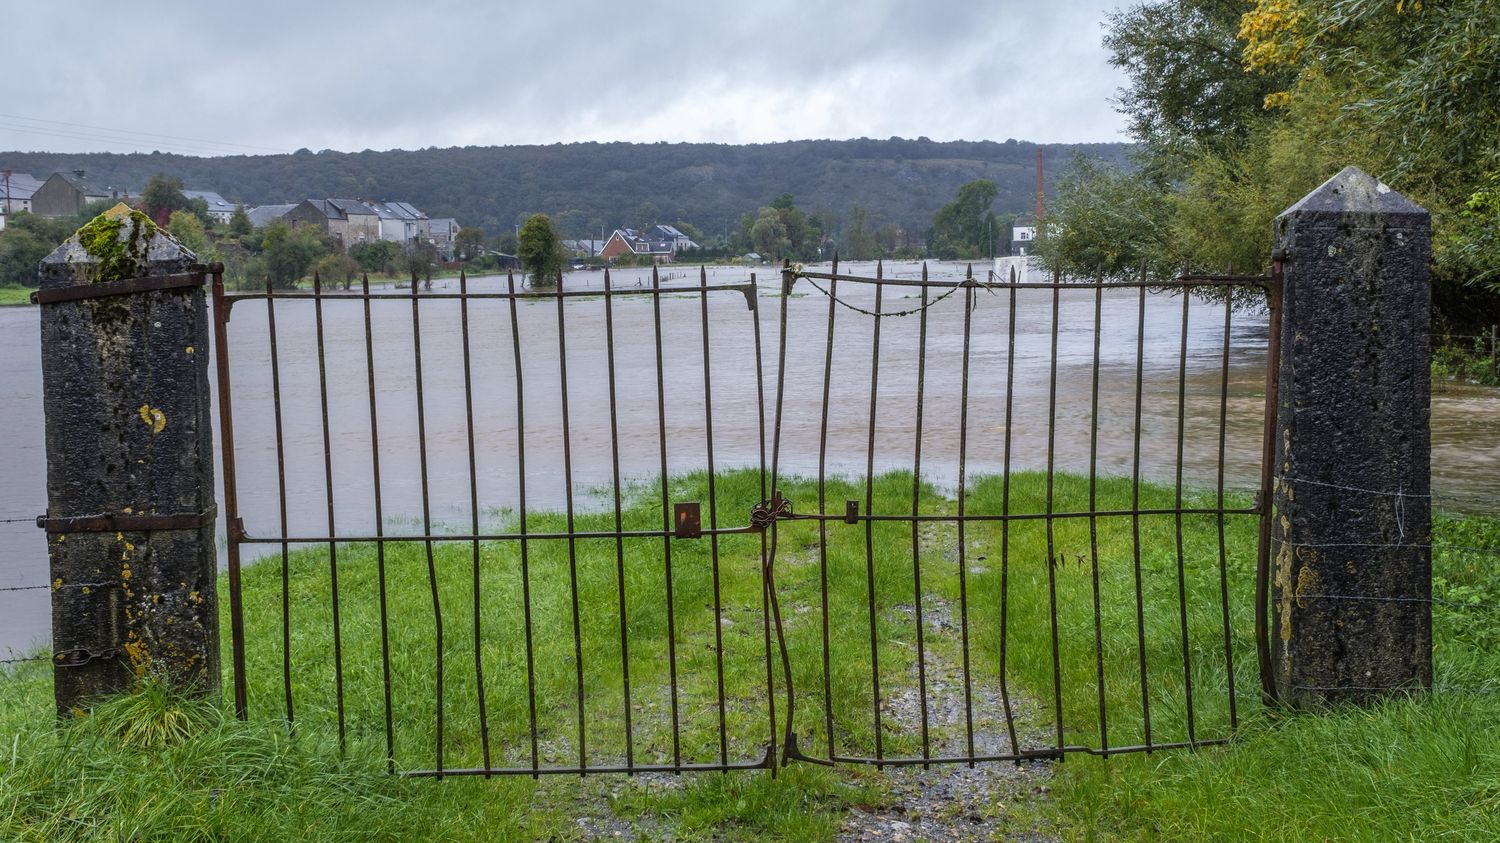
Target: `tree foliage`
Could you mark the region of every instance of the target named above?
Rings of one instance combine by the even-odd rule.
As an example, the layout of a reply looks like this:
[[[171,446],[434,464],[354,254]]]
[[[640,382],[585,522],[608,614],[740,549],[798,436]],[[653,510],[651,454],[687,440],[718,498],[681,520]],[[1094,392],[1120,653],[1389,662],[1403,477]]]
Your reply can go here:
[[[191,204],[183,192],[183,183],[181,178],[159,172],[150,178],[141,194],[140,208],[159,225],[165,227],[174,212],[188,210]]]
[[[531,283],[535,286],[551,286],[557,283],[565,266],[566,256],[559,236],[547,214],[534,214],[520,228],[516,255],[531,277]]]
[[[974,258],[988,255],[992,247],[998,223],[992,207],[999,191],[996,184],[988,179],[979,179],[964,185],[960,188],[956,199],[939,210],[934,217],[930,239],[930,251],[934,256],[945,259]]]
[[[281,219],[271,221],[265,228],[261,244],[259,271],[277,287],[290,287],[309,275],[313,263],[327,251],[316,231],[310,226],[291,226]]]
[[[1058,176],[1057,195],[1041,224],[1035,252],[1049,268],[1072,277],[1128,278],[1138,273],[1143,267],[1156,278],[1175,272],[1181,265],[1172,238],[1172,207],[1168,196],[1141,171],[1128,172],[1079,157]]]
[[[1044,235],[1061,240],[1038,245],[1045,255],[1076,272],[1084,270],[1070,261],[1099,262],[1091,271],[1111,271],[1121,232],[1098,218],[1098,197],[1120,194],[1125,208],[1151,208],[1132,218],[1149,220],[1153,237],[1165,232],[1161,253],[1201,269],[1221,269],[1228,262],[1252,272],[1268,262],[1272,219],[1347,164],[1362,167],[1431,211],[1434,225],[1434,301],[1440,317],[1453,325],[1484,318],[1483,307],[1500,307],[1500,250],[1495,249],[1500,220],[1500,64],[1500,4],[1489,0],[1271,0],[1148,0],[1109,17],[1105,43],[1128,79],[1119,101],[1137,140],[1138,177],[1126,176],[1101,166],[1061,183]],[[1086,220],[1099,227],[1091,236]]]

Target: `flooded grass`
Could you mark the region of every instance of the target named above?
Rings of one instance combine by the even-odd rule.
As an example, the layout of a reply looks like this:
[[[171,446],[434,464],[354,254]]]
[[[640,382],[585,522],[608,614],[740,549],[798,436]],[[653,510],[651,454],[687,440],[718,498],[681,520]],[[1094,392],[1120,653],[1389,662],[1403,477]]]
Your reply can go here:
[[[1187,594],[1187,663],[1194,684],[1193,733],[1200,739],[1227,735],[1229,700],[1220,587],[1226,587],[1241,731],[1232,747],[1100,759],[1074,756],[1053,770],[1048,799],[1028,784],[989,797],[982,826],[964,814],[943,820],[988,834],[1036,833],[1105,838],[1288,837],[1493,836],[1499,763],[1496,696],[1444,694],[1324,717],[1273,718],[1258,705],[1251,603],[1255,518],[1226,518],[1222,584],[1217,517],[1184,515],[1180,580],[1174,515],[1141,518],[1139,618],[1133,519],[1061,519],[1050,532],[1057,566],[1049,568],[1045,522],[997,522],[970,522],[962,550],[951,524],[923,523],[914,538],[909,522],[876,521],[867,557],[864,526],[828,522],[826,543],[810,520],[779,524],[775,578],[795,690],[794,732],[809,755],[837,754],[875,754],[873,678],[881,682],[880,750],[887,755],[921,755],[923,711],[932,753],[963,752],[972,728],[979,750],[1009,748],[998,689],[1001,583],[1006,587],[1008,692],[1023,747],[1055,742],[1060,690],[1064,743],[1100,745],[1100,667],[1110,746],[1141,742],[1149,707],[1153,742],[1185,739],[1187,720],[1180,593]],[[279,552],[244,571],[251,714],[246,724],[225,716],[225,705],[161,700],[52,730],[47,667],[24,667],[0,683],[0,732],[13,747],[0,775],[0,837],[7,839],[571,839],[613,835],[734,840],[834,840],[850,818],[908,798],[872,768],[795,765],[780,771],[719,774],[425,780],[386,776],[380,558],[372,544],[337,547],[346,751],[338,751],[330,557],[323,547],[288,554],[294,729],[287,729],[282,681],[282,567]],[[716,572],[710,539],[671,540],[673,602],[668,617],[663,539],[584,539],[529,541],[524,580],[517,541],[479,544],[479,655],[492,766],[531,764],[533,693],[537,759],[544,765],[760,761],[787,702],[773,630],[772,696],[766,694],[767,627],[758,534],[721,537]],[[396,768],[432,769],[437,754],[436,593],[442,624],[444,767],[483,765],[474,627],[474,544],[446,541],[408,542],[388,544],[383,559]],[[1496,557],[1445,551],[1434,561],[1445,603],[1436,614],[1440,684],[1484,687],[1500,666]],[[173,705],[186,712],[190,737],[140,749],[122,737],[124,725]],[[761,494],[758,472],[731,472],[716,487],[721,527],[742,523]],[[1439,519],[1442,543],[1474,548],[1500,546],[1500,525],[1489,519]],[[892,472],[873,481],[873,513],[911,513],[913,476]],[[660,529],[660,489],[635,486],[622,516],[625,529]],[[1045,476],[1025,473],[1008,484],[1011,512],[1046,511]],[[982,477],[967,489],[968,512],[1001,512],[1007,492],[1001,478]],[[1085,510],[1090,490],[1086,479],[1057,476],[1052,492],[1055,511]],[[1129,509],[1130,483],[1102,479],[1094,491],[1101,509]],[[668,498],[707,503],[706,476],[675,477]],[[816,485],[797,480],[781,484],[799,512],[816,511]],[[866,495],[863,482],[828,484],[829,511]],[[924,487],[917,506],[923,514],[954,513],[958,502]],[[1173,489],[1142,486],[1142,507],[1171,508]],[[564,514],[531,515],[528,531],[564,530]],[[577,529],[613,530],[613,513],[578,515]],[[826,569],[829,681],[824,683],[822,580]],[[625,742],[625,668],[630,676],[631,742]],[[628,654],[620,647],[620,584],[623,578]],[[871,671],[871,581],[878,672]],[[1055,675],[1051,643],[1054,594],[1058,650]],[[1187,506],[1212,506],[1211,497],[1188,492]],[[530,674],[523,610],[530,596]],[[1149,685],[1143,702],[1139,677],[1143,650]],[[1099,559],[1097,638],[1093,548]],[[724,664],[724,705],[718,695],[719,652]],[[675,720],[670,652],[677,655]],[[585,703],[577,707],[580,653]]]

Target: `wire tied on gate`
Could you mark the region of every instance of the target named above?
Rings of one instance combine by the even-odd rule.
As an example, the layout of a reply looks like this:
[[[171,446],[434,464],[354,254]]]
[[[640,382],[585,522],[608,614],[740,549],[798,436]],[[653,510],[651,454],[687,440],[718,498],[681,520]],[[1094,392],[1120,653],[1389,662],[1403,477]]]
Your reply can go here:
[[[793,278],[800,278],[808,281],[813,288],[839,305],[857,313],[875,318],[900,317],[915,315],[935,306],[962,289],[971,288],[985,289],[993,295],[995,285],[989,281],[978,281],[970,275],[944,292],[920,306],[899,311],[875,311],[852,304],[819,285],[817,281],[806,273],[801,263],[789,264],[787,270]],[[971,306],[971,310],[978,305],[976,301]]]
[[[762,501],[753,507],[750,517],[750,526],[757,531],[765,531],[774,521],[792,517],[793,511],[790,500],[783,498],[778,491],[769,501]]]

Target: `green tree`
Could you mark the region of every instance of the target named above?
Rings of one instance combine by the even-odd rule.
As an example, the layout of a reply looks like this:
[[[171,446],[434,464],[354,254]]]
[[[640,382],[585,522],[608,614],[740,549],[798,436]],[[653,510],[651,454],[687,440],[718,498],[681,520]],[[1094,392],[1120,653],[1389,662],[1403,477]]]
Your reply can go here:
[[[1073,277],[1131,278],[1144,266],[1153,279],[1174,275],[1181,265],[1172,246],[1172,200],[1140,171],[1128,172],[1079,157],[1059,175],[1049,213],[1042,220],[1034,250],[1048,269]]]
[[[360,266],[358,262],[348,255],[341,252],[333,252],[318,259],[313,265],[313,269],[322,283],[341,286],[345,290],[350,289],[354,280],[360,276]]]
[[[518,235],[517,255],[522,265],[530,275],[533,286],[552,286],[559,281],[566,260],[561,241],[548,216],[544,214],[535,214],[529,218],[521,228]]]
[[[955,200],[939,210],[934,217],[930,243],[931,252],[941,259],[976,258],[988,253],[998,221],[992,209],[999,188],[990,179],[979,179],[961,186]]]
[[[349,248],[348,254],[359,266],[362,272],[391,275],[397,272],[403,256],[400,244],[385,240],[376,240],[357,243]]]
[[[253,229],[244,205],[240,203],[237,204],[228,224],[228,233],[238,237],[249,236]]]
[[[483,229],[469,227],[461,228],[456,238],[455,243],[458,252],[468,260],[475,260],[483,255],[485,240]]]
[[[327,251],[314,230],[309,226],[292,227],[283,220],[277,219],[267,225],[264,231],[259,259],[261,273],[277,287],[294,287],[297,281],[307,276],[313,263]]]
[[[180,178],[162,173],[157,173],[150,178],[141,194],[141,207],[158,225],[165,226],[174,211],[190,210],[190,202],[183,193],[183,184]]]
[[[787,228],[781,214],[773,207],[762,208],[760,215],[753,224],[750,231],[750,239],[754,249],[764,257],[774,259],[792,258],[792,245],[787,232]]]
[[[414,280],[419,278],[426,282],[426,287],[430,290],[435,267],[441,257],[435,245],[426,241],[418,240],[412,242],[405,251],[406,266],[409,276]]]
[[[875,236],[868,228],[867,212],[863,207],[856,205],[851,209],[848,226],[845,230],[841,251],[844,257],[855,260],[867,260],[880,256],[881,252]]]
[[[194,252],[202,260],[209,261],[210,244],[202,222],[197,216],[188,211],[179,210],[171,213],[166,230],[185,247]]]

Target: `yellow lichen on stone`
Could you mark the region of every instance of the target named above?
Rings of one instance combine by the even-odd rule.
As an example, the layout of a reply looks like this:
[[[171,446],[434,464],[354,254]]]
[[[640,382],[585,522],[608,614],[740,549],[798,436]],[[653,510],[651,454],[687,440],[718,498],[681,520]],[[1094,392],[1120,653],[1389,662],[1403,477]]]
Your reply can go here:
[[[146,650],[144,643],[138,640],[133,640],[124,644],[122,648],[126,655],[133,673],[138,677],[144,677],[150,661],[149,655]],[[131,636],[135,636],[132,631]]]
[[[143,422],[151,428],[153,433],[161,433],[164,429],[167,423],[166,415],[158,408],[154,408],[147,404],[143,404],[139,409],[138,413]]]
[[[1295,592],[1295,597],[1298,608],[1308,608],[1304,597],[1309,594],[1316,594],[1320,581],[1320,575],[1314,570],[1304,565],[1298,570],[1297,582]]]

